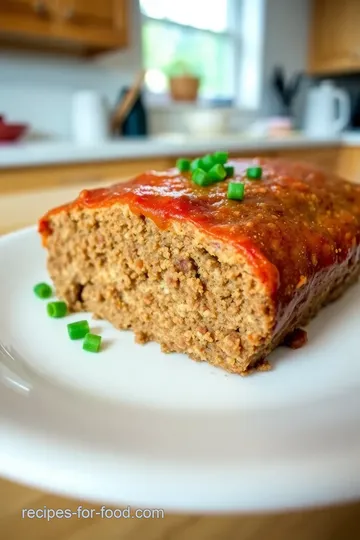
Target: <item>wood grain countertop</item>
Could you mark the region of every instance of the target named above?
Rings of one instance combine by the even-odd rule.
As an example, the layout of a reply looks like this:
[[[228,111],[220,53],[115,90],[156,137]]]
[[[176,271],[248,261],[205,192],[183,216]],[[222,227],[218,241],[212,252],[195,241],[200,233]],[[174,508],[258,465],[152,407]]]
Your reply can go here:
[[[72,517],[71,519],[54,519],[49,522],[43,519],[22,519],[22,509],[63,509],[68,508],[75,511],[80,504],[85,508],[99,510],[101,506],[81,501],[68,499],[0,479],[0,540],[96,540],[100,538],[105,540],[245,540],[353,540],[360,537],[360,502],[336,507],[310,510],[303,510],[272,514],[187,516],[167,513],[163,519],[102,519],[100,515],[90,519]],[[72,200],[84,186],[79,185],[74,187],[3,196],[0,199],[0,234],[33,224],[41,214],[51,207]]]

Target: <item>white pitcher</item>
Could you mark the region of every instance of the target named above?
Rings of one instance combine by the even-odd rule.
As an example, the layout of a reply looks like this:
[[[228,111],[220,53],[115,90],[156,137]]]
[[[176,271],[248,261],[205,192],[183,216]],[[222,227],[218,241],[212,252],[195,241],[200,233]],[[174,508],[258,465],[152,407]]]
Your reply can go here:
[[[349,122],[350,118],[350,100],[348,94],[343,90],[335,87],[333,83],[329,80],[325,80],[319,85],[311,89],[308,94],[306,104],[304,130],[307,135],[314,136],[325,137],[335,135],[345,128]]]
[[[91,90],[83,90],[77,92],[73,95],[72,108],[72,134],[74,142],[85,145],[91,145],[104,142],[108,139],[109,133],[109,120],[105,102],[102,96],[96,92]]]

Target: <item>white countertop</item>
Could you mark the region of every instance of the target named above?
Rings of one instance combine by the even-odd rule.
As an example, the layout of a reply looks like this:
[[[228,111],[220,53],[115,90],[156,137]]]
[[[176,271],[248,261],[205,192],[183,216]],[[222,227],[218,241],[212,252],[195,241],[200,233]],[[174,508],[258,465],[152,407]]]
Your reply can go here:
[[[340,135],[340,139],[343,145],[346,146],[360,146],[360,130],[355,130],[353,131],[349,131],[345,132]]]
[[[120,139],[103,142],[93,146],[83,146],[68,142],[23,142],[12,144],[0,145],[0,168],[31,166],[51,164],[89,162],[167,156],[190,156],[218,150],[258,152],[287,148],[328,147],[341,144],[352,145],[360,145],[360,133],[350,133],[339,136],[324,138],[313,138],[300,134],[279,138],[255,138],[236,135],[217,136],[212,138],[204,138],[182,135],[166,136],[132,139]]]

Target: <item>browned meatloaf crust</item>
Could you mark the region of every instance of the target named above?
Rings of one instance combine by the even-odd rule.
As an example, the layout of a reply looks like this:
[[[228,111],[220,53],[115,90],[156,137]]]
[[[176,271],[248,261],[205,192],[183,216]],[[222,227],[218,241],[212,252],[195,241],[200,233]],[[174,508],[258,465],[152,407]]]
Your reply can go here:
[[[323,306],[340,295],[359,275],[360,187],[307,165],[268,159],[233,161],[236,180],[245,182],[244,201],[229,200],[226,195],[228,180],[200,188],[192,182],[188,173],[180,173],[175,169],[161,173],[149,172],[129,182],[118,184],[108,189],[84,190],[74,202],[50,211],[40,220],[40,232],[48,252],[48,268],[58,295],[66,301],[72,310],[86,310],[109,321],[118,329],[133,329],[138,342],[158,341],[165,352],[183,352],[195,360],[206,361],[234,373],[243,373],[257,365],[297,327],[306,323]],[[262,180],[252,182],[246,178],[246,167],[255,163],[261,165],[263,172]]]

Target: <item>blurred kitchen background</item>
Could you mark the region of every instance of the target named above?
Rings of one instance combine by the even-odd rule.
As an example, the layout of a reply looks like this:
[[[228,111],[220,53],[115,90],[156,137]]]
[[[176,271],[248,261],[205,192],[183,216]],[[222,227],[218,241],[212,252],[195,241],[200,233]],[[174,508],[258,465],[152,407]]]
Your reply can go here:
[[[191,156],[218,149],[229,150],[232,156],[274,155],[309,161],[330,168],[355,181],[360,181],[360,108],[360,0],[184,0],[178,1],[156,0],[0,0],[0,193],[59,186],[135,174],[146,168],[168,168],[179,155]]]

